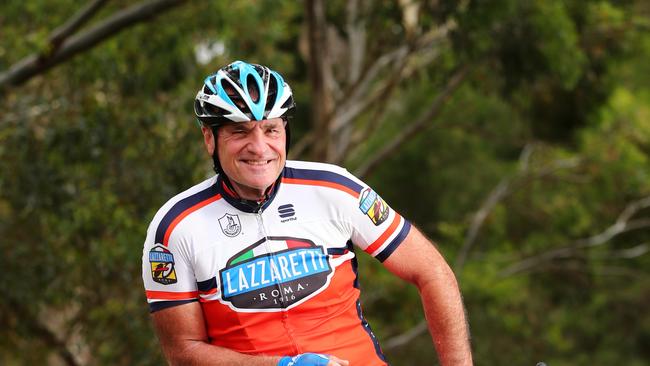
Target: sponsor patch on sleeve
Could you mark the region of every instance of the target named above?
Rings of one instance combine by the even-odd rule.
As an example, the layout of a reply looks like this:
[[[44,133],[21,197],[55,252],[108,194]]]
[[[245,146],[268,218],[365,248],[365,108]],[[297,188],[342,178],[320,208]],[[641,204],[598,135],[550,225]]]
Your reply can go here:
[[[160,245],[156,245],[149,253],[149,260],[151,265],[152,279],[156,282],[165,285],[176,283],[177,279],[174,267],[174,258],[172,253],[167,249]]]
[[[360,210],[370,218],[373,223],[377,226],[383,223],[388,218],[389,214],[389,207],[381,197],[375,192],[371,188],[367,188],[360,194],[360,201],[359,206]]]

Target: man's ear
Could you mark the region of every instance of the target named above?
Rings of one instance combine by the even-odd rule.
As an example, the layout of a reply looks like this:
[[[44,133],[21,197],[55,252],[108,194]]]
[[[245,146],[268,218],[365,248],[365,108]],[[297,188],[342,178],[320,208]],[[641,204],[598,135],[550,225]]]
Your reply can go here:
[[[211,156],[213,155],[216,144],[216,137],[213,132],[212,128],[203,125],[202,124],[201,129],[204,139],[204,145],[209,155]]]

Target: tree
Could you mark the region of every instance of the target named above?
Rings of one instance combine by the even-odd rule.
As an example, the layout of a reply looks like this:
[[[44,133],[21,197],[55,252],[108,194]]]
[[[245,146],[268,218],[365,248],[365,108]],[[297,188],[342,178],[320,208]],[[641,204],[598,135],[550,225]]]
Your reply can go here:
[[[49,36],[44,47],[36,54],[31,55],[14,64],[10,69],[0,74],[0,90],[8,85],[19,85],[36,75],[44,72],[75,55],[88,49],[119,32],[125,28],[149,19],[176,6],[180,5],[184,1],[174,0],[156,0],[139,3],[128,8],[117,12],[107,19],[78,35],[73,34],[86,22],[108,1],[105,0],[95,0],[81,9],[65,23],[53,31]]]
[[[0,241],[2,276],[0,360],[3,364],[153,364],[163,362],[150,326],[140,280],[141,243],[153,211],[174,194],[211,173],[209,160],[203,157],[190,109],[198,80],[234,58],[273,65],[291,84],[298,102],[298,115],[291,123],[296,138],[291,155],[339,163],[366,179],[390,204],[435,239],[461,278],[478,361],[488,364],[531,364],[542,359],[553,365],[594,363],[641,364],[647,359],[647,270],[648,125],[648,14],[644,2],[546,2],[398,1],[272,1],[204,2],[152,1],[133,6],[123,1],[92,1],[84,8],[68,0],[46,2],[5,2],[0,7],[3,35],[0,41],[0,111]],[[374,261],[361,255],[360,268],[364,309],[390,360],[399,365],[428,365],[436,357],[423,325],[416,290],[395,280]],[[41,64],[27,74],[16,71],[39,59]],[[160,5],[155,18],[141,9]]]

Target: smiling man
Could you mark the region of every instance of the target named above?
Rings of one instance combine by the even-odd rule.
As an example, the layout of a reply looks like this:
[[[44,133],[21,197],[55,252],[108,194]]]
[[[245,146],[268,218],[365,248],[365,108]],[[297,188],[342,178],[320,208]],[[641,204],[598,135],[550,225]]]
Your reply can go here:
[[[290,139],[288,118],[295,107],[291,89],[278,73],[263,66],[236,61],[206,78],[195,99],[195,114],[200,121],[206,150],[213,159],[216,175],[172,198],[156,214],[148,230],[143,253],[143,279],[154,326],[164,353],[170,364],[273,366],[362,366],[388,365],[376,338],[362,314],[355,249],[360,249],[383,263],[391,272],[417,286],[437,352],[443,365],[472,365],[465,314],[455,277],[439,252],[414,226],[387,205],[375,191],[342,168],[327,164],[286,160]]]
[[[259,201],[265,197],[266,189],[272,185],[278,179],[286,161],[286,144],[285,129],[286,121],[281,118],[276,118],[257,122],[225,123],[219,129],[216,140],[216,147],[222,168],[226,173],[231,184],[240,197],[250,200]],[[215,139],[211,128],[203,126],[202,130],[206,147],[211,156],[215,148]]]

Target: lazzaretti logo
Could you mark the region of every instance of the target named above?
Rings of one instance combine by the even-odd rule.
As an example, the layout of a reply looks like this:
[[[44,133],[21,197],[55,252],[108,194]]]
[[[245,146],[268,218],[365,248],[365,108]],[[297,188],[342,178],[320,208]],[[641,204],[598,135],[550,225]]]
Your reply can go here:
[[[174,266],[174,258],[172,253],[161,245],[157,245],[149,251],[149,259],[153,281],[166,285],[172,284],[177,282]]]
[[[329,275],[332,269],[323,248],[316,245],[310,240],[286,237],[267,237],[255,243],[229,259],[226,266],[219,272],[222,299],[238,309],[277,309],[286,308],[312,295],[327,284]]]

